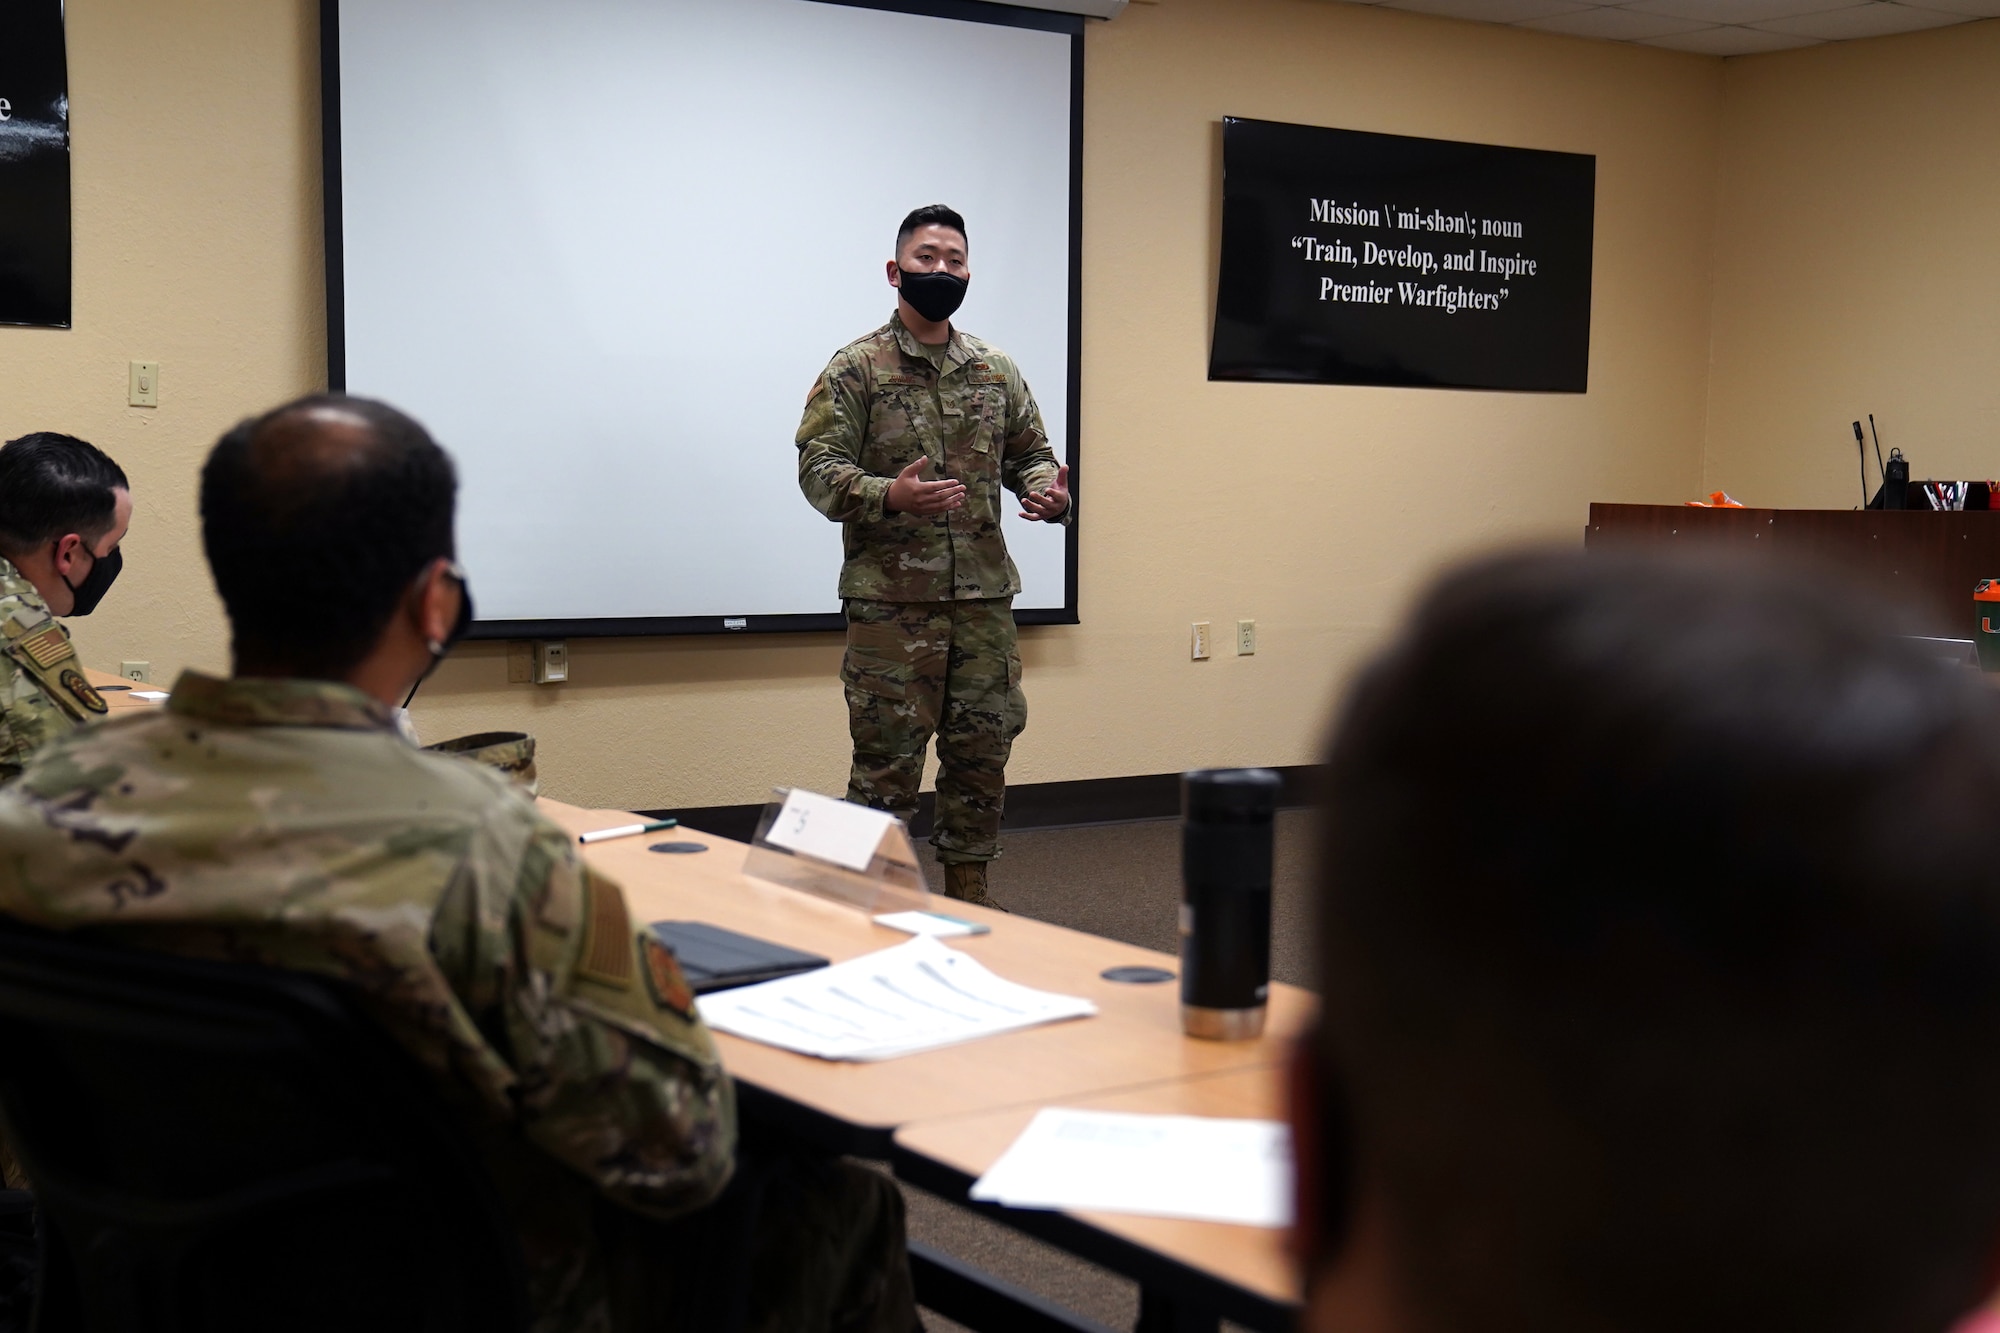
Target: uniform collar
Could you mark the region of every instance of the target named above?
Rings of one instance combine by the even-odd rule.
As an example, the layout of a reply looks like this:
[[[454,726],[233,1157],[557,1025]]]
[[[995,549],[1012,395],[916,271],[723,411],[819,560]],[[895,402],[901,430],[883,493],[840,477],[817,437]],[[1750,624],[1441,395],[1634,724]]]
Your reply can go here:
[[[45,616],[51,615],[42,596],[25,574],[4,557],[0,557],[0,598],[16,599],[23,603],[26,610]]]
[[[376,699],[351,686],[339,682],[291,679],[243,678],[221,679],[188,669],[177,680],[166,706],[173,714],[213,723],[242,726],[302,726],[357,730],[394,730],[392,711]]]
[[[900,347],[907,358],[927,365],[932,364],[921,350],[922,346],[900,318],[900,310],[892,312],[890,324]],[[946,348],[946,358],[952,369],[961,366],[973,359],[964,338],[955,325],[951,325]]]

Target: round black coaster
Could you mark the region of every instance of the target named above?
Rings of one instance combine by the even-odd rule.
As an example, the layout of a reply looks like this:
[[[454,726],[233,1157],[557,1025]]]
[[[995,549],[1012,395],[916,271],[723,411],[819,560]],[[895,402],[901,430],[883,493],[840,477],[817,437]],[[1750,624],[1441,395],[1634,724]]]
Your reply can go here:
[[[1103,979],[1114,982],[1133,984],[1153,984],[1175,979],[1176,973],[1164,969],[1147,966],[1120,966],[1107,969],[1100,974]]]
[[[706,852],[709,848],[706,844],[690,841],[668,841],[649,845],[649,851],[668,854],[690,854]]]

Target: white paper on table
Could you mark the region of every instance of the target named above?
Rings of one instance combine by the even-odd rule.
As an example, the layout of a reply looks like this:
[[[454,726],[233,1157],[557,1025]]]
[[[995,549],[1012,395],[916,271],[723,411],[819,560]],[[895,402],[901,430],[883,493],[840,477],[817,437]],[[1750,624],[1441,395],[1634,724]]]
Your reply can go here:
[[[133,698],[150,701],[158,701],[168,699],[169,692],[146,690],[136,690],[131,692]]]
[[[871,918],[874,923],[910,934],[940,938],[946,938],[971,935],[976,932],[969,923],[930,912],[911,910],[899,912],[878,914]]]
[[[714,1029],[785,1049],[833,1060],[879,1060],[1059,1020],[1096,1014],[1096,1006],[1088,1000],[1033,990],[997,977],[971,957],[948,948],[930,937],[919,936],[905,943],[832,966],[768,982],[709,994],[697,1001],[702,1017]]]
[[[778,816],[764,836],[768,843],[866,873],[886,831],[895,818],[887,813],[793,787],[788,793]]]
[[[1116,1212],[1269,1227],[1287,1226],[1291,1218],[1292,1158],[1288,1126],[1274,1121],[1098,1112],[1064,1108],[1044,1108],[969,1192],[972,1199],[1018,1207]]]

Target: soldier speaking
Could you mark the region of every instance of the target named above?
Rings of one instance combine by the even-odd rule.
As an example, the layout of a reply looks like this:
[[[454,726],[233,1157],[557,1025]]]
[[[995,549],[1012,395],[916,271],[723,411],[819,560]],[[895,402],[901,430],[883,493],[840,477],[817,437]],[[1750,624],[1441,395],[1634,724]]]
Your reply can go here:
[[[1027,716],[1011,603],[1021,584],[1001,531],[1002,484],[1019,496],[1022,518],[1067,524],[1071,515],[1067,468],[1055,459],[1033,397],[1012,358],[949,323],[967,293],[970,271],[965,223],[957,211],[932,204],[904,218],[886,277],[900,299],[887,325],[837,351],[809,394],[798,435],[800,488],[818,511],[843,526],[844,562],[838,584],[848,626],[842,674],[854,750],[847,799],[912,820],[927,747],[935,733],[939,762],[934,843],[951,897],[988,905],[986,864],[998,855],[1006,761]]]

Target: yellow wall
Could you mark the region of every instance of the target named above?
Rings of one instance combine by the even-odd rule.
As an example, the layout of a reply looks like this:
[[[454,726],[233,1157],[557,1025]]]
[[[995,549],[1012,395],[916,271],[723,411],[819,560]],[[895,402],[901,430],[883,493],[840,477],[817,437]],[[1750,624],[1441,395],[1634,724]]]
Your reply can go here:
[[[1163,0],[1089,29],[1086,107],[1082,450],[1082,625],[1025,634],[1031,718],[1010,776],[1024,782],[1171,771],[1200,764],[1307,762],[1329,688],[1379,636],[1414,583],[1450,553],[1521,534],[1573,539],[1592,499],[1679,500],[1700,485],[1723,62],[1311,0]],[[93,665],[146,657],[162,678],[183,665],[224,666],[224,629],[201,563],[193,513],[194,469],[209,441],[233,419],[316,384],[323,362],[311,0],[173,0],[160,6],[73,0],[69,10],[78,252],[76,332],[0,330],[0,434],[58,426],[97,440],[131,471],[140,503],[125,580],[77,636]],[[1220,118],[1235,115],[1597,154],[1599,175],[1591,392],[1577,396],[1207,383],[1205,379],[1218,210]],[[644,806],[743,802],[782,781],[838,790],[847,752],[832,638],[577,641],[568,687],[507,686],[501,645],[464,648],[419,698],[417,723],[431,737],[509,725],[537,733],[548,792],[584,804]],[[1214,621],[1224,644],[1237,617],[1259,621],[1258,655],[1188,661],[1188,622]],[[122,407],[126,360],[159,358],[164,406],[153,412]],[[791,493],[749,502],[804,503]]]
[[[227,667],[226,631],[203,561],[195,512],[195,471],[220,430],[254,409],[325,383],[315,6],[298,0],[133,5],[115,0],[72,0],[67,9],[73,176],[73,330],[0,328],[0,439],[39,429],[67,430],[94,441],[120,462],[133,483],[135,514],[122,580],[95,616],[70,622],[87,663],[113,670],[121,659],[151,660],[158,675],[186,664]],[[162,362],[160,408],[126,407],[127,363],[134,358]]]
[[[1890,39],[1837,44],[1725,63],[1725,108],[1706,478],[1752,505],[1847,507],[1859,502],[1861,481],[1849,422],[1874,411],[1884,444],[1904,449],[1915,477],[1972,478],[2000,474],[2000,185],[2000,22],[1983,22]]]

